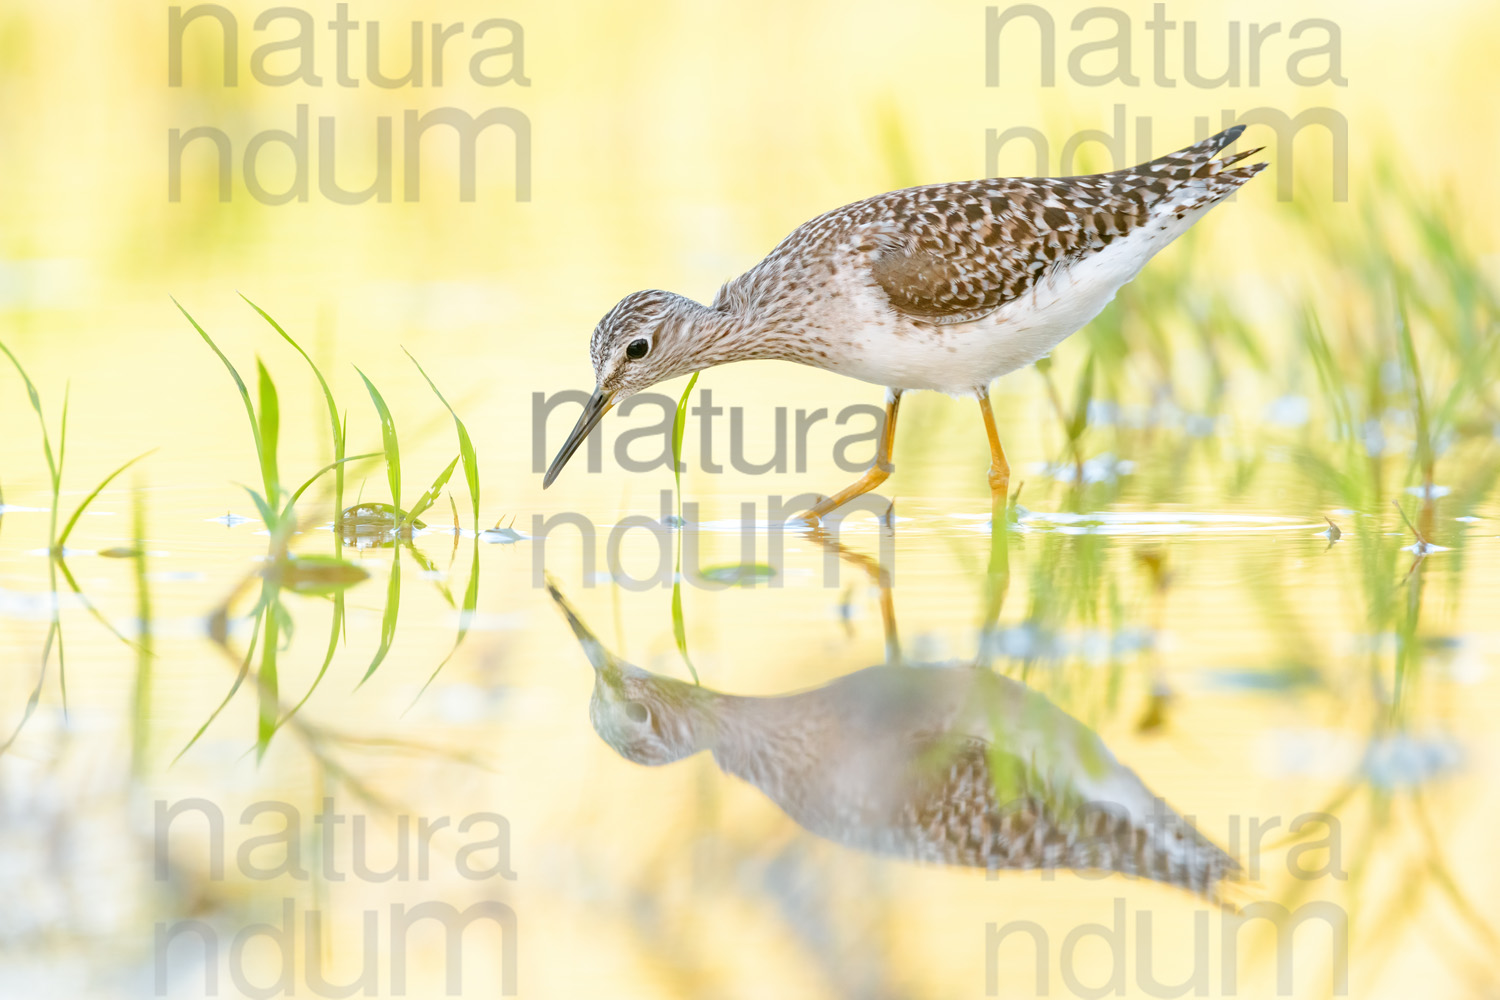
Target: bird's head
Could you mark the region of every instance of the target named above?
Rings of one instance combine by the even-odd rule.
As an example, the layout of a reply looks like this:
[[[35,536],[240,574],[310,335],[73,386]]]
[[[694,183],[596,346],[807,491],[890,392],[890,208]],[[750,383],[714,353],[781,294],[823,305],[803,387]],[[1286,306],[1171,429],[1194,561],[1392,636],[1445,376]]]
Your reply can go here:
[[[604,316],[593,332],[590,350],[597,386],[584,411],[545,475],[543,487],[550,486],[570,458],[610,409],[649,386],[705,367],[695,347],[695,334],[711,310],[679,294],[649,289],[626,296]]]
[[[598,735],[622,756],[639,764],[654,766],[675,762],[710,746],[704,730],[711,727],[712,716],[706,712],[708,693],[687,683],[654,675],[626,663],[615,669],[596,670],[595,686],[590,703],[590,719]]]
[[[670,763],[710,747],[715,726],[712,709],[715,694],[707,689],[650,673],[617,658],[603,646],[563,598],[554,583],[548,583],[550,593],[576,634],[593,668],[596,679],[590,703],[590,719],[599,737],[625,758],[641,764],[653,766]]]

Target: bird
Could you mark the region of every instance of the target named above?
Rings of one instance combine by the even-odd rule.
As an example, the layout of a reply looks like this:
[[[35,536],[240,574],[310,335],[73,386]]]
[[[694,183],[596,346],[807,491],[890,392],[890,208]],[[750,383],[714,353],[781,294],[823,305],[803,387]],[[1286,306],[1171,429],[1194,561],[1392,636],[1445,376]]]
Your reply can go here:
[[[1261,149],[1218,157],[1245,129],[1238,124],[1195,144],[1137,166],[1100,174],[1055,178],[995,178],[912,187],[864,199],[818,216],[795,229],[758,264],[722,286],[708,306],[668,290],[644,290],[622,298],[596,325],[589,348],[597,386],[544,477],[545,490],[611,407],[654,384],[718,365],[745,360],[776,359],[797,362],[887,388],[884,422],[872,467],[853,485],[818,500],[801,518],[809,525],[890,477],[898,406],[905,391],[930,390],[977,398],[991,454],[988,477],[994,501],[1005,501],[1010,473],[989,400],[992,381],[1041,358],[1098,314],[1148,260],[1265,167],[1265,162],[1236,166]]]
[[[597,735],[626,760],[653,767],[710,750],[720,769],[755,786],[801,827],[826,839],[864,852],[916,862],[995,871],[1028,869],[1113,871],[1176,886],[1231,910],[1235,908],[1229,889],[1239,883],[1241,865],[1164,803],[1086,726],[1029,687],[983,667],[878,664],[807,691],[769,697],[740,697],[651,673],[618,658],[602,644],[549,579],[549,592],[580,642],[595,673],[589,715]]]

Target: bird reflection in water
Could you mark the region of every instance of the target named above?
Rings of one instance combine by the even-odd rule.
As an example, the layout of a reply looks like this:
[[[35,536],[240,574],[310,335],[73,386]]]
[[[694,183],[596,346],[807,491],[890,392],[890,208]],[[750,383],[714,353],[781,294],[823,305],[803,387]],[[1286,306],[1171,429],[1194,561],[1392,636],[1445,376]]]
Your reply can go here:
[[[1025,685],[980,666],[904,666],[898,656],[815,689],[773,697],[737,696],[657,675],[622,661],[605,648],[551,582],[550,592],[580,641],[596,675],[589,711],[596,733],[620,755],[643,765],[663,765],[709,750],[722,770],[754,785],[801,826],[822,837],[860,850],[917,861],[991,870],[1038,869],[1108,870],[1171,884],[1229,907],[1223,890],[1237,878],[1241,866],[1159,799],[1132,770],[1119,762],[1095,732]]]

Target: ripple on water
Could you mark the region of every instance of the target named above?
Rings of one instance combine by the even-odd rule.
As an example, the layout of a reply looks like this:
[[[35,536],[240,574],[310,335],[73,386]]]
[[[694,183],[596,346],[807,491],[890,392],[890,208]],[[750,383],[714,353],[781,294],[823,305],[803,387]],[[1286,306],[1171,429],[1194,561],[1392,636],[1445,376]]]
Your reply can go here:
[[[1020,508],[1017,525],[1022,531],[1052,531],[1063,534],[1094,534],[1112,536],[1169,536],[1199,534],[1223,535],[1274,532],[1298,532],[1326,528],[1324,522],[1284,516],[1205,512],[1153,511],[1043,512]],[[976,530],[989,531],[988,519],[974,526]]]

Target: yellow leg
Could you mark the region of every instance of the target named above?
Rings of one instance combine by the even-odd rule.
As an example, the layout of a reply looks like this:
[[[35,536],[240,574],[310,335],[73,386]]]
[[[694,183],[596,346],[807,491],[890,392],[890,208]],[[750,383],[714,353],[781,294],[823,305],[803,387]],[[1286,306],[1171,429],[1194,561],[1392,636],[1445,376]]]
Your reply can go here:
[[[989,482],[992,492],[992,502],[1003,512],[1008,495],[1010,468],[999,438],[990,402],[988,387],[978,397],[992,456],[988,476]]]
[[[903,662],[894,607],[892,579],[889,569],[877,559],[850,549],[839,541],[832,539],[819,527],[815,527],[809,534],[810,539],[832,551],[842,559],[855,565],[867,572],[879,591],[887,661],[887,665],[897,665]]]
[[[901,390],[893,389],[889,392],[882,436],[878,444],[874,464],[859,480],[832,496],[820,501],[802,515],[803,520],[816,527],[822,517],[853,499],[876,488],[886,480],[893,471],[892,457],[896,422]]]

